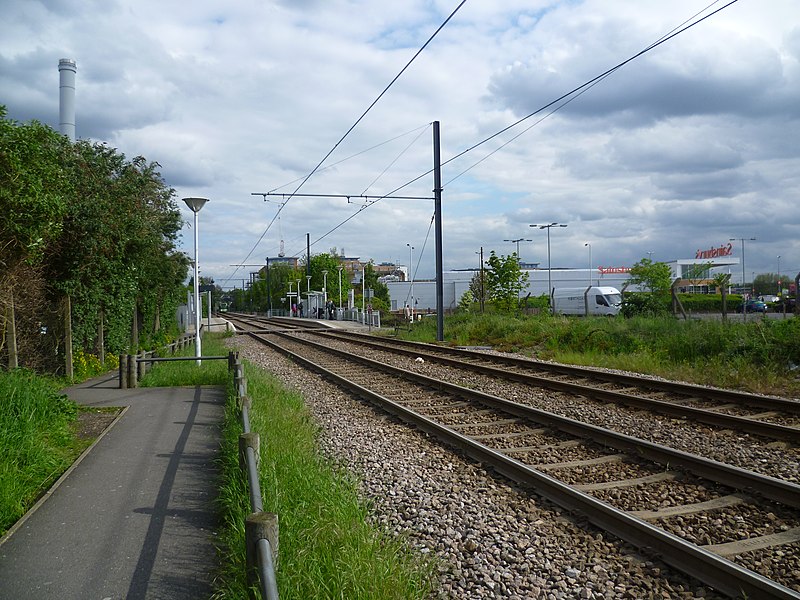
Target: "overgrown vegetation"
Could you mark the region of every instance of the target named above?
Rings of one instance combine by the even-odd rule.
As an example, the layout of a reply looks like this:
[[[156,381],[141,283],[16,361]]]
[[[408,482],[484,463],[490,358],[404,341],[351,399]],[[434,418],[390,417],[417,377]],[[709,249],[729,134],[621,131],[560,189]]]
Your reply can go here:
[[[800,319],[754,319],[746,323],[725,323],[713,320],[677,320],[671,317],[649,318],[572,318],[542,314],[535,316],[518,316],[462,313],[447,317],[445,324],[445,340],[452,345],[490,345],[500,350],[521,352],[541,359],[630,370],[709,385],[742,389],[764,393],[800,394]],[[399,331],[404,338],[432,342],[436,339],[436,324],[422,320],[409,331]]]
[[[0,362],[13,368],[18,365],[41,372],[63,373],[65,301],[70,298],[73,350],[98,354],[101,330],[107,354],[126,351],[129,346],[149,345],[169,338],[176,331],[175,308],[182,299],[189,261],[175,246],[182,222],[171,190],[158,173],[159,164],[137,157],[130,160],[113,148],[88,141],[70,142],[65,136],[37,122],[22,124],[6,119],[4,107],[0,106]],[[16,340],[16,351],[5,342],[13,330]]]
[[[401,541],[367,523],[369,508],[359,499],[357,481],[347,471],[319,454],[318,431],[298,393],[287,391],[275,377],[245,361],[248,392],[253,402],[250,413],[251,429],[261,435],[260,477],[265,510],[279,515],[279,561],[277,577],[281,599],[333,598],[364,599],[409,599],[430,597],[432,567],[424,562]],[[218,537],[222,567],[216,578],[216,599],[244,599],[248,594],[245,571],[244,521],[250,512],[245,476],[238,464],[238,438],[242,430],[232,382],[224,361],[205,361],[200,369],[191,361],[160,363],[142,380],[142,385],[227,384],[229,393],[224,419],[220,457],[221,477],[218,502],[222,522]],[[204,337],[204,355],[225,355],[228,351],[221,335]]]
[[[78,413],[78,406],[60,393],[56,380],[39,377],[29,371],[19,369],[8,373],[0,373],[0,536],[24,514],[73,461],[88,442],[80,443],[76,438],[71,426]]]

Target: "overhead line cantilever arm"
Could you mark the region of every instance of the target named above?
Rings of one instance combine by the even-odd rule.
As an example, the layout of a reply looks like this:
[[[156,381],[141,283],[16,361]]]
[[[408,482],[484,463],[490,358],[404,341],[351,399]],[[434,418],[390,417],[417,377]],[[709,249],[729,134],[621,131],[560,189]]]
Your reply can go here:
[[[268,192],[266,193],[251,193],[251,195],[270,196],[280,196],[284,197],[288,196],[311,197],[338,198],[347,198],[348,200],[352,198],[373,199],[401,199],[424,200],[434,200],[434,197],[404,196],[378,195],[350,194],[352,195],[338,194],[316,194],[294,193],[276,193]]]

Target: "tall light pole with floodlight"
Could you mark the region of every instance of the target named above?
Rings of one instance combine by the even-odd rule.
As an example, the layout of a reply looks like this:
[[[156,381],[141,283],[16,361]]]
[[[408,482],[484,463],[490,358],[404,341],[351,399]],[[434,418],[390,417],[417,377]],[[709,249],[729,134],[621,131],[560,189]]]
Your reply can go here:
[[[517,239],[505,239],[502,241],[507,242],[515,243],[516,245],[516,254],[519,262],[520,259],[521,260],[519,244],[521,242],[531,242],[534,240],[530,239],[519,238]]]
[[[208,198],[194,197],[182,198],[186,205],[194,212],[194,288],[195,310],[195,355],[197,359],[196,364],[200,366],[201,362],[200,357],[202,356],[201,345],[200,318],[201,309],[200,306],[199,281],[199,267],[198,252],[199,246],[198,223],[198,214],[204,205],[208,202]]]
[[[592,264],[593,266],[592,257],[592,247],[591,243],[587,242],[588,243],[584,243],[585,247],[588,247],[589,257],[589,287],[591,287],[592,283]]]
[[[551,263],[550,240],[550,228],[557,227],[566,228],[567,224],[552,223],[540,225],[536,224],[532,224],[529,226],[547,230],[547,244],[548,266],[548,294],[550,301],[551,313],[553,308],[552,296]]]
[[[747,319],[747,314],[744,295],[746,275],[745,266],[745,241],[756,241],[756,238],[753,237],[749,238],[729,238],[729,241],[735,241],[739,240],[741,242],[742,254],[742,298],[743,302],[742,304],[743,320],[746,321]]]

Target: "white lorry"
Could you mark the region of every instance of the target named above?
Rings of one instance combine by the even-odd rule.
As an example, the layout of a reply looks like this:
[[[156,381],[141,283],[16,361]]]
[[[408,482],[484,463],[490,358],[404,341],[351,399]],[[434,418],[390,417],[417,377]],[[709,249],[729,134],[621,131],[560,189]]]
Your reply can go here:
[[[620,311],[622,303],[621,293],[615,287],[597,286],[591,286],[582,288],[554,288],[552,298],[553,313],[568,315],[606,315],[610,316],[617,315]]]

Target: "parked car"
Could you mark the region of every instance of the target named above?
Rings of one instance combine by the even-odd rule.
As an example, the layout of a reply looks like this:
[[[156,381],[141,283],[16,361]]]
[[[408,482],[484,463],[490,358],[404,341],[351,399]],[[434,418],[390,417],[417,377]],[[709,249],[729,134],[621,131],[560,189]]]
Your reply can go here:
[[[750,299],[745,302],[744,306],[745,312],[759,312],[763,313],[767,312],[767,307],[766,303],[760,300],[754,299]]]

